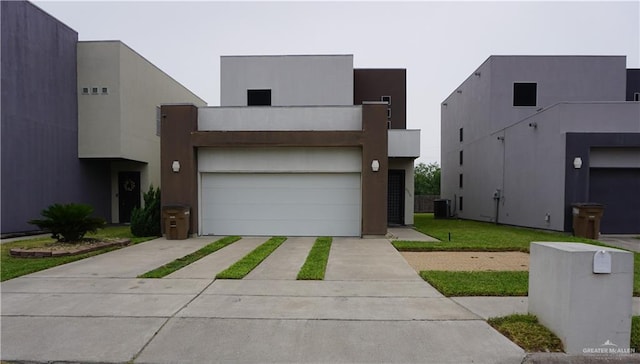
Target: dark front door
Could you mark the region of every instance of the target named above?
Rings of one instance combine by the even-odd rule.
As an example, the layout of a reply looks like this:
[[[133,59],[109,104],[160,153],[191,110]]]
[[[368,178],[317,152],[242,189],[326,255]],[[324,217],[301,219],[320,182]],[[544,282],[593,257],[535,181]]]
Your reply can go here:
[[[127,223],[131,221],[131,212],[136,207],[140,207],[140,172],[119,172],[118,177],[119,217],[119,223]]]
[[[405,170],[388,170],[388,209],[387,213],[388,219],[388,224],[395,225],[397,224],[404,225],[404,210]]]

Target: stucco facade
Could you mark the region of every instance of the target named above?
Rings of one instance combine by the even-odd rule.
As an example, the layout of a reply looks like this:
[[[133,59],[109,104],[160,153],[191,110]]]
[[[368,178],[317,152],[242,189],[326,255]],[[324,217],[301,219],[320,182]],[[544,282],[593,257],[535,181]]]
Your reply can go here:
[[[354,83],[353,56],[259,56],[221,57],[221,107],[196,107],[192,105],[168,105],[162,107],[162,165],[163,205],[187,205],[191,208],[190,233],[205,235],[261,235],[346,236],[385,235],[387,230],[391,168],[402,172],[402,191],[394,191],[404,203],[410,194],[411,202],[402,204],[402,224],[413,223],[413,161],[419,154],[419,131],[395,130],[394,138],[389,137],[388,103],[380,99],[385,93],[354,104]],[[252,104],[252,93],[255,89],[262,96],[258,104]],[[403,73],[394,82],[404,85]],[[396,99],[402,104],[403,95]]]
[[[206,105],[205,101],[201,99],[125,44],[119,41],[84,41],[78,43],[78,113],[79,117],[78,154],[80,158],[88,160],[109,160],[111,221],[118,224],[127,214],[121,214],[120,208],[128,208],[121,204],[120,193],[121,173],[132,172],[139,173],[140,193],[146,192],[150,185],[160,187],[160,165],[159,106],[164,103],[185,102],[200,106]]]
[[[571,231],[571,204],[581,202],[598,202],[606,204],[602,232],[633,232],[633,221],[639,219],[637,210],[627,211],[615,201],[615,196],[584,193],[576,194],[576,190],[589,189],[590,177],[599,173],[612,174],[614,168],[638,168],[631,165],[616,167],[613,159],[602,160],[601,165],[590,165],[587,161],[594,148],[627,148],[629,155],[640,156],[640,102],[625,102],[627,91],[627,74],[625,56],[492,56],[467,78],[441,105],[442,160],[441,195],[452,201],[452,214],[462,218],[561,231]],[[603,144],[591,144],[577,156],[572,150],[567,138],[576,133],[586,135],[618,133],[628,136],[623,142],[608,141]],[[517,84],[535,85],[535,93],[530,94],[530,105],[518,106]],[[605,219],[613,220],[631,215],[627,228],[615,227]],[[635,178],[631,176],[620,194],[634,190]],[[584,164],[579,171],[572,166],[575,157],[581,157]],[[575,177],[577,173],[585,174],[582,178]]]

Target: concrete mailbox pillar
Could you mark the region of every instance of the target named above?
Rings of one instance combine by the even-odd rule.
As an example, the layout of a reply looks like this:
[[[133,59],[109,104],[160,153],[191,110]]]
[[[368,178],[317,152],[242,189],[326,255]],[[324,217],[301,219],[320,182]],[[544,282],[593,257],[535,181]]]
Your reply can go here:
[[[622,354],[629,351],[632,309],[633,269],[633,254],[627,251],[580,243],[532,242],[530,248],[530,258],[528,312],[537,316],[540,322],[551,330],[561,339],[568,354]]]

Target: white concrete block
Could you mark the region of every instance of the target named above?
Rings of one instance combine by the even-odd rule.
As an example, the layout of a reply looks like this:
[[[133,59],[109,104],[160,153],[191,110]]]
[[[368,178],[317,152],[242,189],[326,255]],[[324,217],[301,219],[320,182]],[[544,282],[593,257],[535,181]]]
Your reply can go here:
[[[537,316],[540,322],[551,330],[562,340],[566,352],[570,354],[600,354],[614,350],[618,352],[629,348],[632,310],[633,270],[633,254],[627,251],[579,243],[532,242],[530,249],[530,263],[528,312]],[[611,273],[594,273],[594,257],[599,251],[604,251],[611,255]]]

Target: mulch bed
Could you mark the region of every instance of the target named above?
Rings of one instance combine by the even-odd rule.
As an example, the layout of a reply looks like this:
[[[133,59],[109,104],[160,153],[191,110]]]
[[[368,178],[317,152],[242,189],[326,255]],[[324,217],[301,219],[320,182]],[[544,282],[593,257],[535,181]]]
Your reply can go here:
[[[117,246],[126,246],[131,243],[130,239],[113,239],[115,240],[102,241],[90,240],[77,243],[53,243],[44,247],[30,248],[14,248],[10,249],[10,255],[14,257],[27,258],[61,257],[81,254]]]

